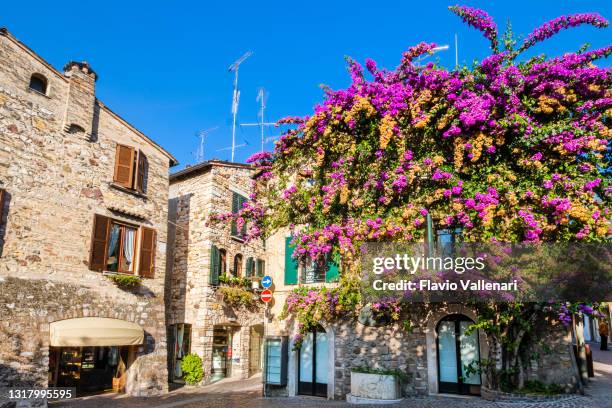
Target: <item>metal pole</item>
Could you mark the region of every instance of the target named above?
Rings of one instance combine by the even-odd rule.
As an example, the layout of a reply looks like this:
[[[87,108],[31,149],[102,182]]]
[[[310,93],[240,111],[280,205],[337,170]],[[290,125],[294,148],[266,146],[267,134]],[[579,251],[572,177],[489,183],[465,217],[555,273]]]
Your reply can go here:
[[[236,122],[238,107],[238,101],[239,97],[238,92],[238,71],[239,67],[236,65],[234,85],[233,115],[232,138],[231,161],[234,162],[235,148],[235,138]]]
[[[456,33],[455,35],[455,64],[457,68],[458,66],[458,37]]]
[[[261,105],[261,152],[265,151],[264,150],[264,111],[265,107],[264,102],[264,96],[262,92]]]

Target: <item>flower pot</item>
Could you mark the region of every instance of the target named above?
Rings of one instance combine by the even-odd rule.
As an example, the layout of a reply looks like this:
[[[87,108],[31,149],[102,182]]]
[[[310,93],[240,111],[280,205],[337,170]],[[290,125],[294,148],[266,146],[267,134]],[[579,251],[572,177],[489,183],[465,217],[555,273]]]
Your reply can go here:
[[[401,398],[401,391],[398,378],[394,375],[389,375],[365,373],[351,372],[351,395],[355,397],[379,400],[397,400]]]

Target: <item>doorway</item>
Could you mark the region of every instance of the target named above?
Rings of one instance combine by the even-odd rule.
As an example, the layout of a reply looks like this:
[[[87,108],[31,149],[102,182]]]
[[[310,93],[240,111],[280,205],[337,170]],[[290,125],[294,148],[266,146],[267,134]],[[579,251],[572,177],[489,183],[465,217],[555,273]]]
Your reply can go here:
[[[215,326],[213,330],[212,362],[211,383],[230,376],[231,372],[230,363],[229,365],[227,360],[231,358],[231,352],[227,352],[231,349],[231,334],[227,327],[219,326]]]
[[[298,373],[299,377],[298,384],[298,394],[323,397],[327,397],[328,359],[328,340],[327,335],[323,328],[319,326],[308,333],[304,335],[303,341],[299,350],[298,367]]]
[[[480,360],[479,351],[479,342],[477,330],[467,333],[467,328],[475,322],[463,315],[454,314],[442,318],[436,328],[437,338],[438,388],[440,393],[449,393],[467,395],[480,395],[481,378],[479,373],[468,373],[466,367]]]
[[[249,376],[260,373],[262,369],[262,362],[261,355],[262,357],[263,337],[263,325],[259,324],[250,327],[249,355]]]
[[[112,346],[100,347],[89,346],[85,347],[50,347],[49,360],[49,371],[50,385],[57,387],[75,387],[77,396],[82,396],[111,391],[120,392],[125,385],[126,373],[130,358],[130,348],[126,346]]]

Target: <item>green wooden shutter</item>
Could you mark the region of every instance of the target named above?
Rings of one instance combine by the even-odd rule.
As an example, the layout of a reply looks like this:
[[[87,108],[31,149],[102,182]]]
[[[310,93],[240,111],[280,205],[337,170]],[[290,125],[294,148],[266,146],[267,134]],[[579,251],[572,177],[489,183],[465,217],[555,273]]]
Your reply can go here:
[[[250,277],[254,276],[254,260],[252,257],[248,257],[250,258],[247,258],[246,267],[246,277]]]
[[[261,259],[257,259],[256,264],[256,275],[259,277],[263,277],[265,274],[265,261]]]
[[[327,282],[334,282],[338,280],[339,278],[339,267],[338,265],[335,261],[331,260],[327,262],[328,270],[326,271],[325,280]]]
[[[246,204],[247,200],[245,197],[241,196],[239,196],[239,208],[238,210],[242,209],[245,202]],[[247,232],[247,223],[245,222],[242,226],[241,230],[241,234],[243,237],[246,236]]]
[[[211,250],[211,258],[210,277],[209,281],[211,285],[219,285],[219,252],[218,248],[214,245],[212,245]]]
[[[294,249],[295,248],[290,245],[292,238],[287,236],[285,244],[285,260],[284,283],[286,285],[294,285],[298,283],[298,266],[296,261],[292,257]]]
[[[240,197],[237,193],[233,192],[232,193],[232,214],[236,214],[239,210],[239,201]],[[236,236],[238,235],[237,224],[235,220],[232,220],[231,225],[231,234],[232,236]]]

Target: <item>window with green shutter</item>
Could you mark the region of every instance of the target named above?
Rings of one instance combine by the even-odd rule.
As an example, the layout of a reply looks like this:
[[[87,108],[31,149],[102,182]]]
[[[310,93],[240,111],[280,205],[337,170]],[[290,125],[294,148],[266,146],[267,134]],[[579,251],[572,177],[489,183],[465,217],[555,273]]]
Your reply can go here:
[[[219,257],[220,259],[219,249],[214,245],[212,245],[211,250],[211,261],[210,270],[209,283],[212,285],[218,285],[219,283],[220,266]]]
[[[298,264],[292,256],[293,255],[294,247],[290,245],[292,238],[287,236],[285,243],[285,260],[284,283],[286,285],[294,285],[298,284]]]
[[[263,277],[265,274],[265,261],[261,259],[257,259],[256,264],[256,275],[259,277]]]
[[[339,277],[339,266],[335,261],[331,260],[327,263],[328,268],[325,275],[325,281],[328,282],[334,282],[338,281]]]
[[[247,198],[235,192],[232,192],[232,214],[236,214],[243,208],[243,204],[247,202]],[[247,228],[246,223],[242,225],[240,232],[238,230],[237,224],[234,219],[231,224],[231,236],[236,237],[242,238],[245,234],[246,236]]]
[[[247,258],[246,267],[246,277],[251,277],[255,276],[255,263],[253,258],[252,257],[248,257],[250,258]]]

